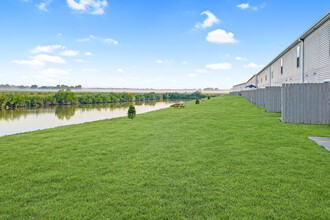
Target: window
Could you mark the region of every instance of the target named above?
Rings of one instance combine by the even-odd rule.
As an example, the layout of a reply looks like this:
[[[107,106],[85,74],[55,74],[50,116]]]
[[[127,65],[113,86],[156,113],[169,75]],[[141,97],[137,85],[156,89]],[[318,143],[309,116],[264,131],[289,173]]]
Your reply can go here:
[[[297,68],[300,67],[300,46],[298,46],[297,49]]]
[[[281,74],[283,74],[283,58],[281,58]]]
[[[265,75],[265,81],[267,81],[267,75]]]

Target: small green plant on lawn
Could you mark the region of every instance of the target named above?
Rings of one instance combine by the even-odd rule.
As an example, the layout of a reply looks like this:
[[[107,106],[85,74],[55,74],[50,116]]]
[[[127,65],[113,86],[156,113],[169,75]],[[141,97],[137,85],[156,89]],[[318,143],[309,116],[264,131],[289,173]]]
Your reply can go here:
[[[197,99],[196,98],[195,104],[200,104],[200,101]]]
[[[211,98],[211,96],[207,96],[207,99],[210,100]]]
[[[135,118],[136,114],[136,110],[134,106],[132,105],[130,105],[128,111],[128,118],[133,119]]]

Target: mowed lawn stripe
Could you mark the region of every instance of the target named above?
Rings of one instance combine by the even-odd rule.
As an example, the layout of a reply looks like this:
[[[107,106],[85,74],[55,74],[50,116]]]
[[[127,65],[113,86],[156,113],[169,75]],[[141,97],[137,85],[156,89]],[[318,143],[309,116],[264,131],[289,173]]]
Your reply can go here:
[[[0,218],[59,218],[63,219],[82,218],[146,218],[150,219],[203,218],[279,218],[325,219],[330,216],[329,203],[329,179],[330,161],[329,152],[308,139],[308,136],[330,136],[330,125],[305,125],[280,123],[280,113],[265,113],[263,108],[258,108],[241,97],[225,95],[200,102],[199,106],[192,102],[188,102],[183,110],[170,108],[139,115],[132,121],[126,117],[68,126],[8,136],[0,138]]]

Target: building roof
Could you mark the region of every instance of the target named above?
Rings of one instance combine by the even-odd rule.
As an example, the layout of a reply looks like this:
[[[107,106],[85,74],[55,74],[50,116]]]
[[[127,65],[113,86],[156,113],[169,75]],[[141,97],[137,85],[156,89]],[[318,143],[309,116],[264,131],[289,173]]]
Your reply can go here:
[[[253,75],[247,82],[252,79],[255,75],[259,75],[261,73],[270,66],[281,57],[290,50],[311,34],[322,25],[330,19],[330,10],[326,13],[317,21],[301,35],[284,50],[269,63],[262,69],[256,74]],[[237,86],[242,84],[237,84],[239,85],[234,85]]]
[[[259,75],[261,73],[270,66],[281,57],[290,50],[298,44],[312,33],[318,28],[330,19],[330,10],[324,15],[309,28],[284,50],[277,56],[268,64],[255,75]]]

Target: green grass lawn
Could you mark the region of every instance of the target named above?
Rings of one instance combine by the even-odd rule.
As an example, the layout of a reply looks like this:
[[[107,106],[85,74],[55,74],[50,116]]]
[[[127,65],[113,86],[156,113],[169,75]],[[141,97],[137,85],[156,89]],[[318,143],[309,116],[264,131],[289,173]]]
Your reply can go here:
[[[105,218],[109,219],[120,218],[172,219],[185,218],[192,219],[217,218],[272,218],[325,219],[330,217],[330,153],[310,140],[307,136],[330,136],[330,125],[320,125],[285,124],[280,122],[278,113],[265,113],[263,108],[258,108],[241,97],[227,95],[207,100],[197,105],[193,101],[188,103],[184,109],[165,109],[140,115],[133,120],[121,118],[61,127],[22,134],[0,137],[0,219],[20,218],[67,219],[85,218],[94,219]]]

